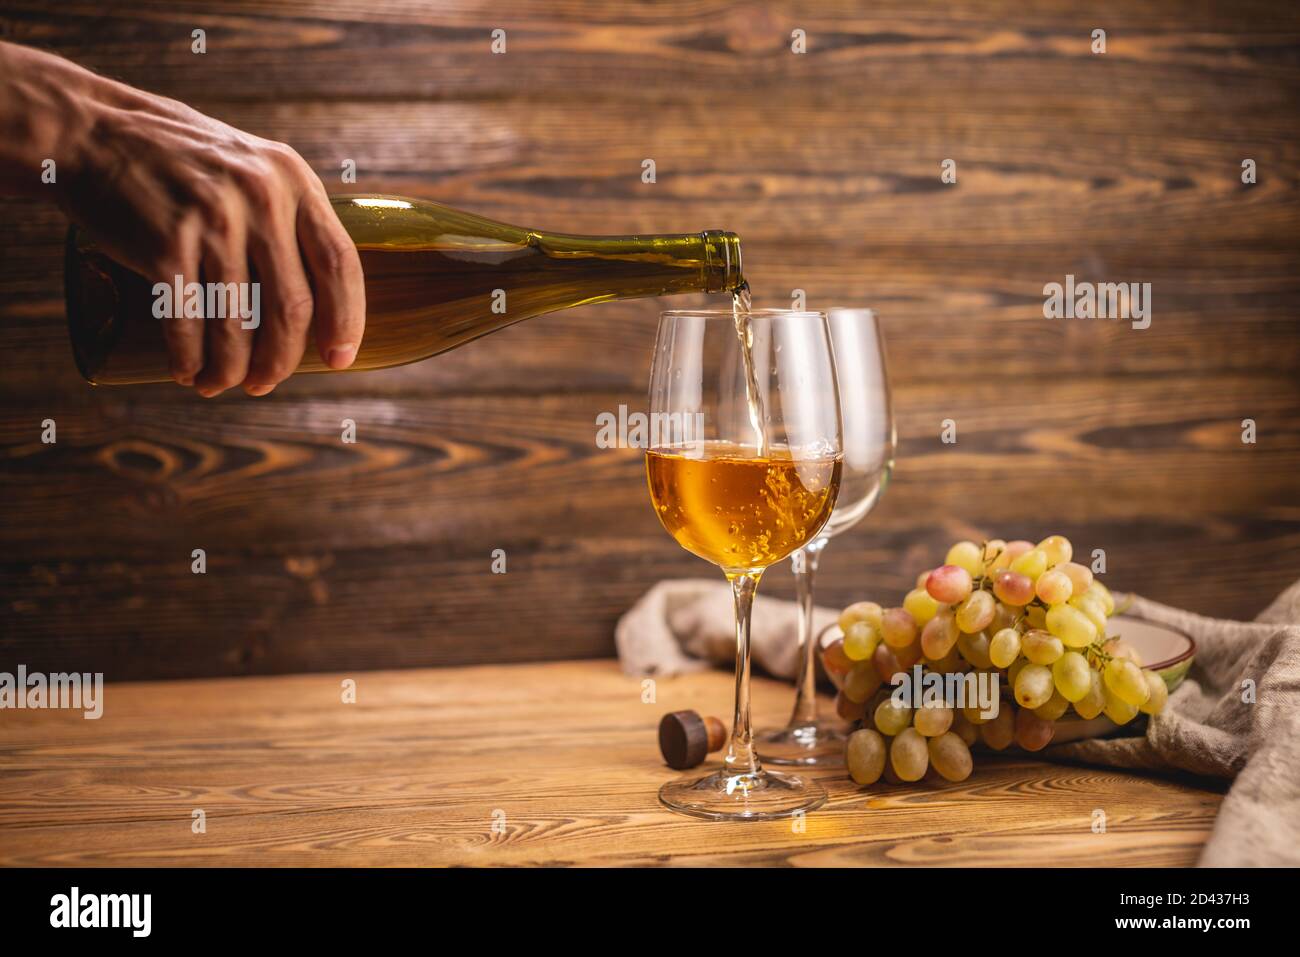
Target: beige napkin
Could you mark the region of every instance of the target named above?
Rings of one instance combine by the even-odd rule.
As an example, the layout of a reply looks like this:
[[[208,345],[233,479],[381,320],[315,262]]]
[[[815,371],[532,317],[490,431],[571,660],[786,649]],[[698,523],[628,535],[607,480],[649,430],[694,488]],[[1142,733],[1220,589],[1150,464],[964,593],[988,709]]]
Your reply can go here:
[[[1136,597],[1127,613],[1178,629],[1197,642],[1196,660],[1188,677],[1171,696],[1165,712],[1150,719],[1145,736],[1082,741],[1049,749],[1053,756],[1130,768],[1164,768],[1235,780],[1222,805],[1213,832],[1199,862],[1203,866],[1300,866],[1300,582],[1296,582],[1251,623],[1211,619]]]
[[[1137,769],[1177,769],[1209,777],[1234,779],[1199,863],[1204,866],[1300,866],[1300,582],[1296,582],[1253,622],[1218,621],[1136,597],[1126,613],[1176,628],[1197,641],[1197,656],[1189,676],[1171,696],[1165,712],[1148,720],[1145,736],[1122,736],[1061,745],[1044,751],[1045,756]],[[620,664],[631,674],[674,674],[735,661],[731,592],[724,581],[691,579],[659,582],[620,619],[615,632]],[[797,669],[797,610],[794,603],[760,596],[756,599],[751,635],[755,663],[770,674],[790,679]],[[837,612],[819,607],[814,613],[817,631],[836,620]]]
[[[616,647],[623,670],[632,675],[667,675],[697,671],[716,665],[734,665],[736,650],[733,600],[730,585],[719,579],[663,580],[651,588],[617,623],[615,633]],[[793,680],[798,667],[798,611],[795,603],[759,595],[755,597],[751,625],[751,647],[754,665],[774,676]],[[815,634],[838,619],[838,612],[822,608],[814,608]]]

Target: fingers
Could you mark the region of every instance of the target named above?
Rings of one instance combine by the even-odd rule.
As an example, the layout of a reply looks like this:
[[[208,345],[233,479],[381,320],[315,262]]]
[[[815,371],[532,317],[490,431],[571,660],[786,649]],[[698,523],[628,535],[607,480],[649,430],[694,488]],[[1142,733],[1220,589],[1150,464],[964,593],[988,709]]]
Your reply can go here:
[[[249,277],[242,228],[218,245],[209,248],[203,259],[205,301],[218,307],[214,314],[210,311],[204,324],[205,359],[202,371],[194,382],[200,395],[210,398],[243,382],[247,376],[254,343],[253,321],[246,314],[251,303],[247,284]]]
[[[250,158],[228,164],[226,179],[211,174],[184,178],[183,192],[195,213],[186,219],[179,239],[168,229],[166,282],[180,282],[182,289],[202,288],[206,319],[171,319],[165,327],[174,379],[209,398],[241,383],[248,395],[266,395],[300,366],[314,323],[317,349],[328,367],[347,369],[356,358],[365,326],[365,290],[360,256],[310,167],[288,146],[266,143]]]
[[[269,228],[263,236],[249,235],[251,258],[260,283],[261,318],[244,384],[245,391],[252,395],[264,395],[295,371],[304,353],[313,312],[313,296],[302,262],[292,222],[285,228],[268,223]]]
[[[316,344],[322,359],[333,369],[344,369],[351,365],[357,353],[365,327],[365,295],[361,263],[356,247],[338,219],[323,190],[318,187],[306,191],[299,206],[297,228],[298,239],[313,286],[315,306],[314,320]]]
[[[171,375],[176,382],[184,386],[192,386],[204,366],[204,320],[200,317],[186,317],[184,291],[190,283],[200,281],[199,247],[202,224],[197,217],[190,217],[181,224],[169,256],[159,270],[158,282],[166,283],[173,291],[170,316],[161,316],[160,320],[168,352]]]

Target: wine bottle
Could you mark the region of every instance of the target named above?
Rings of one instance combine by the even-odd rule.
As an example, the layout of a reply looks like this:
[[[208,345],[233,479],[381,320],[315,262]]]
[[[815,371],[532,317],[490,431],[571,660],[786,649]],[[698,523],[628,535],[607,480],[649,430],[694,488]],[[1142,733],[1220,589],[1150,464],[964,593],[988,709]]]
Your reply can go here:
[[[500,223],[423,200],[371,195],[333,197],[334,210],[358,248],[365,277],[367,321],[359,352],[349,371],[390,367],[428,358],[529,317],[582,304],[680,293],[731,292],[742,284],[740,241],[734,233],[713,230],[688,234],[598,237],[548,233]],[[78,369],[93,384],[128,384],[171,381],[161,322],[195,320],[155,318],[155,283],[110,260],[74,227],[69,233],[65,277],[68,322]],[[331,371],[318,354],[311,336],[297,373]]]

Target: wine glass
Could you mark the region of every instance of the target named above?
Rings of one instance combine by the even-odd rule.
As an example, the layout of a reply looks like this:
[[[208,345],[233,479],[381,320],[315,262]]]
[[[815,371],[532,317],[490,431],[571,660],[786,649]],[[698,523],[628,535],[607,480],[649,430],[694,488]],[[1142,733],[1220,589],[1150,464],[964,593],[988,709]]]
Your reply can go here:
[[[827,799],[823,787],[804,777],[763,770],[754,749],[750,712],[750,619],[753,598],[763,571],[816,538],[833,510],[841,474],[841,429],[835,373],[826,316],[818,311],[664,311],[659,322],[650,386],[651,425],[645,460],[651,498],[661,523],[682,547],[722,568],[733,589],[737,651],[734,721],[722,768],[703,777],[670,781],[658,792],[662,804],[678,812],[710,819],[774,819],[817,808]]]
[[[838,496],[830,519],[815,538],[790,557],[798,597],[800,661],[792,717],[784,727],[760,732],[756,744],[762,760],[775,764],[835,766],[843,765],[846,725],[840,720],[819,718],[815,666],[816,639],[813,632],[814,578],[821,552],[832,537],[858,524],[872,509],[887,485],[892,472],[895,438],[884,349],[877,318],[870,309],[831,308],[827,314],[837,375],[842,421],[843,466]]]

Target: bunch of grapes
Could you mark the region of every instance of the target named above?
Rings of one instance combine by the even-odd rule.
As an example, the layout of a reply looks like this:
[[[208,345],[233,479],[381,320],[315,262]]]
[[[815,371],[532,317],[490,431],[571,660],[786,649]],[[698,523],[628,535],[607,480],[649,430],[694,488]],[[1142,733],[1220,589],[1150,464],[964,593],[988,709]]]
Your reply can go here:
[[[949,549],[944,565],[922,573],[900,607],[886,608],[868,600],[846,607],[838,621],[844,636],[822,650],[824,666],[841,681],[836,710],[844,719],[863,723],[848,739],[846,756],[850,774],[857,783],[920,780],[930,767],[950,782],[964,780],[972,770],[971,746],[979,742],[999,752],[1014,743],[1029,751],[1039,751],[1053,739],[1056,722],[1070,709],[1086,720],[1104,714],[1118,725],[1163,710],[1169,693],[1161,676],[1143,668],[1137,651],[1120,638],[1107,635],[1107,619],[1116,612],[1114,598],[1088,568],[1072,561],[1073,547],[1065,536],[1051,535],[1036,545],[1028,541],[958,542]],[[961,709],[939,704],[910,708],[897,705],[887,684],[897,672],[910,671],[919,661],[925,671],[946,674],[979,671],[996,673],[1015,700],[995,703],[997,715],[988,719],[974,702]]]

